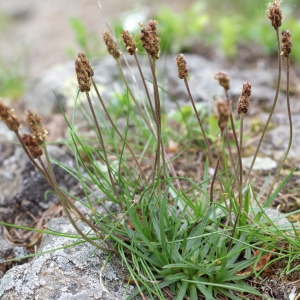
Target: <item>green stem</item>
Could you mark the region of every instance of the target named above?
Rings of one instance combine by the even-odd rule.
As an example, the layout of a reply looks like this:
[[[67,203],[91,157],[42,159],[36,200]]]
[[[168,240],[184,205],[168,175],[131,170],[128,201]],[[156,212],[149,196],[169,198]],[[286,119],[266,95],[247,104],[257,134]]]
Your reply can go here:
[[[188,78],[184,77],[184,81],[188,94],[194,110],[196,116],[202,133],[204,140],[208,153],[209,158],[211,165],[215,167],[215,163],[210,147],[205,131],[198,113],[196,108],[195,103],[191,94],[187,79]]]
[[[125,77],[121,66],[120,61],[119,59],[116,59],[118,69],[121,76],[122,80],[124,83],[131,97],[134,102],[137,109],[138,109],[139,113],[147,126],[153,135],[154,137],[155,135],[153,129],[148,121],[145,116],[140,106],[134,96],[131,90]]]
[[[155,102],[155,115],[157,140],[157,145],[155,159],[153,178],[153,183],[155,179],[155,174],[159,179],[160,169],[160,151],[162,147],[162,152],[164,164],[165,167],[165,162],[161,136],[161,118],[160,103],[160,99],[157,81],[156,74],[156,59],[152,57],[148,54],[149,61],[153,80],[154,104]]]
[[[152,113],[154,120],[155,118],[155,113],[151,100],[150,96],[145,80],[143,73],[141,69],[140,64],[138,60],[138,58],[136,54],[137,53],[134,53],[134,57],[140,74],[142,80],[146,93],[147,97]]]
[[[290,60],[289,55],[286,59],[286,75],[287,79],[286,88],[286,94],[287,108],[289,123],[289,140],[287,149],[285,154],[277,171],[275,177],[273,181],[267,198],[271,195],[273,188],[277,181],[281,171],[283,167],[289,153],[292,143],[293,129],[292,125],[292,121],[290,105],[289,89],[290,73]]]
[[[114,129],[117,134],[118,134],[122,141],[124,141],[126,146],[130,152],[133,158],[139,169],[140,173],[142,177],[146,183],[147,185],[147,179],[142,169],[140,164],[137,159],[134,153],[129,145],[115,125],[110,116],[105,105],[103,100],[95,83],[92,77],[92,83],[97,94],[98,98],[105,113],[110,123]]]
[[[110,181],[116,197],[117,197],[118,201],[122,211],[124,207],[124,205],[120,198],[113,180],[111,172],[110,165],[108,160],[106,151],[103,138],[101,133],[99,125],[95,114],[91,100],[89,94],[89,92],[86,92],[86,96],[89,104],[90,109],[92,113],[99,141],[103,150],[104,159],[106,164]]]
[[[276,32],[277,41],[278,55],[278,75],[276,91],[274,101],[266,124],[264,128],[260,139],[254,155],[253,159],[246,178],[246,184],[249,178],[255,162],[257,156],[262,143],[264,137],[270,122],[276,106],[278,98],[280,88],[281,74],[282,64],[281,55],[281,50],[279,34],[279,30],[277,27]]]

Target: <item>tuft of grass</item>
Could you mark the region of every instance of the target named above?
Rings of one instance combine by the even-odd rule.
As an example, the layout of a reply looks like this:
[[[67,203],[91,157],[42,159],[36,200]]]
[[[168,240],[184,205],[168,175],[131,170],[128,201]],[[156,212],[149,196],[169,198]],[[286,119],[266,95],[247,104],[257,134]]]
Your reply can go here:
[[[137,295],[151,299],[164,299],[168,296],[177,299],[196,299],[200,296],[210,299],[225,297],[229,299],[246,299],[250,295],[267,298],[245,280],[251,276],[261,278],[263,270],[269,270],[277,260],[287,261],[282,275],[300,270],[300,264],[292,264],[299,261],[300,248],[299,225],[280,225],[269,218],[266,212],[287,183],[295,170],[291,170],[279,185],[276,180],[283,166],[292,142],[292,124],[289,144],[284,158],[270,187],[270,176],[258,190],[251,180],[251,169],[246,175],[242,166],[244,119],[249,107],[251,92],[251,83],[245,81],[238,103],[239,123],[235,122],[237,105],[230,102],[230,79],[223,71],[214,75],[224,89],[224,101],[220,96],[216,103],[217,115],[214,119],[193,101],[193,92],[189,87],[188,62],[183,54],[177,56],[178,75],[185,87],[192,106],[180,108],[172,117],[179,125],[180,130],[173,133],[162,113],[161,101],[164,90],[158,83],[156,66],[159,62],[161,39],[157,20],[151,20],[142,27],[139,35],[152,77],[147,83],[139,61],[140,52],[128,31],[123,31],[122,38],[129,55],[133,56],[139,70],[142,83],[139,94],[135,92],[125,75],[120,61],[126,57],[120,53],[118,42],[107,29],[103,35],[107,50],[116,63],[124,89],[111,101],[102,97],[93,78],[94,72],[85,54],[81,51],[76,58],[75,67],[79,90],[73,106],[72,116],[69,120],[61,107],[61,111],[68,126],[69,138],[62,141],[73,155],[76,163],[76,171],[49,158],[46,143],[47,132],[43,127],[40,116],[29,112],[26,119],[33,134],[20,134],[18,119],[9,108],[0,102],[0,117],[15,134],[31,162],[47,180],[60,201],[65,213],[77,232],[76,238],[108,253],[118,256],[127,267],[131,276],[123,281],[135,284],[136,290],[126,299],[132,299]],[[285,71],[289,79],[290,41],[280,41],[279,30],[282,20],[279,0],[268,5],[268,16],[274,28],[273,41],[278,49],[278,82],[275,92],[274,103],[253,160],[253,165],[276,105],[281,80],[282,50],[288,67]],[[52,166],[57,163],[79,182],[85,195],[86,201],[72,195],[58,186]],[[203,168],[198,176],[182,176],[179,160],[192,155],[195,150],[206,155],[202,162]],[[76,124],[78,109],[82,113],[94,138],[89,140]],[[165,145],[167,141],[181,134],[182,126],[186,135],[177,139],[181,142],[173,156]],[[89,234],[85,233],[78,227],[74,217],[90,227]],[[289,83],[287,79],[287,115],[291,120],[291,112],[289,108]],[[86,215],[76,207],[78,201],[90,211]],[[96,210],[101,204],[107,213]],[[43,153],[46,159],[46,164],[41,158]],[[99,199],[99,192],[105,196]],[[211,127],[207,131],[207,122]],[[198,140],[198,147],[193,141]],[[213,168],[213,175],[208,171]],[[144,96],[139,98],[142,90]],[[234,138],[229,140],[231,134]]]

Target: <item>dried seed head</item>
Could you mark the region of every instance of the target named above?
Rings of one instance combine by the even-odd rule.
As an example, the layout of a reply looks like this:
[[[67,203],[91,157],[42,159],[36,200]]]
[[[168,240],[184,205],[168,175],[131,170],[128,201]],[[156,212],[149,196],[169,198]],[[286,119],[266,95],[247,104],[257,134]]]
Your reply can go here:
[[[218,123],[219,127],[222,131],[226,128],[228,121],[228,120],[230,116],[230,110],[228,106],[227,102],[223,101],[222,99],[218,99],[216,106],[217,106],[218,116]]]
[[[156,59],[159,59],[160,55],[160,51],[159,47],[160,39],[157,34],[157,28],[156,26],[158,22],[155,20],[150,20],[145,28],[141,23],[140,25],[142,28],[140,32],[140,37],[142,44],[142,45],[147,52],[150,56]]]
[[[16,132],[20,126],[20,124],[17,117],[13,114],[14,110],[9,108],[0,101],[0,122],[1,120],[5,123],[9,130]]]
[[[29,125],[32,132],[36,141],[39,145],[42,145],[45,141],[47,137],[48,133],[48,132],[43,126],[41,122],[41,117],[34,113],[30,111],[27,111],[26,114],[26,121]]]
[[[217,79],[218,80],[220,85],[227,91],[230,89],[230,77],[226,75],[227,74],[223,72],[219,72],[215,74],[214,79]]]
[[[271,21],[272,25],[276,31],[280,26],[281,26],[283,17],[281,9],[280,4],[281,1],[276,0],[272,3],[270,3],[269,2],[268,7],[269,12],[267,16]]]
[[[245,113],[247,113],[249,109],[250,105],[251,87],[251,83],[247,81],[245,81],[243,85],[243,86],[240,97],[238,100],[238,105],[237,110],[238,114]]]
[[[106,45],[108,53],[114,57],[116,59],[118,59],[120,56],[122,52],[120,50],[117,44],[113,38],[111,34],[108,30],[105,30],[103,33],[103,39]]]
[[[291,52],[292,44],[292,39],[289,30],[282,30],[282,53],[280,53],[286,57],[288,57]]]
[[[130,34],[129,34],[128,30],[123,30],[122,35],[122,40],[126,48],[127,52],[131,55],[132,55],[137,51],[136,44],[136,43],[132,35]]]
[[[90,77],[94,76],[94,72],[88,60],[87,59],[87,58],[83,52],[79,52],[81,53],[78,53],[78,58],[80,58],[83,66],[85,69],[89,77]]]
[[[43,151],[41,147],[39,145],[35,138],[35,137],[28,133],[24,133],[22,136],[22,139],[25,145],[28,149],[32,157],[35,159],[43,155]]]
[[[178,69],[178,75],[180,79],[183,79],[187,77],[188,75],[188,70],[186,62],[185,57],[183,54],[179,54],[176,59],[176,61]]]
[[[91,83],[90,77],[82,61],[78,56],[75,61],[75,70],[77,78],[78,84],[78,86],[81,92],[88,92],[90,91]]]

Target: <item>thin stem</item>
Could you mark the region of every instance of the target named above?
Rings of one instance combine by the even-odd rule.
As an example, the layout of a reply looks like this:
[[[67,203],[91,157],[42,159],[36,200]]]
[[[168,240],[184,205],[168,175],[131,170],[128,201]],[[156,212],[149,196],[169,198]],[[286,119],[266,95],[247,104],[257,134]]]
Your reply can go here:
[[[196,108],[194,101],[189,88],[188,82],[186,77],[184,77],[184,82],[190,99],[196,116],[202,133],[205,143],[207,149],[210,162],[213,166],[215,166],[215,162],[212,154],[208,140],[206,135],[201,121]]]
[[[238,155],[239,173],[242,174],[242,163],[241,148],[240,148],[236,132],[234,122],[232,110],[231,103],[228,92],[229,91],[225,90],[226,97],[228,106],[230,111],[230,122],[234,138],[238,154]],[[239,187],[241,184],[241,174],[239,177],[240,182],[239,183]]]
[[[214,172],[212,179],[211,185],[210,188],[210,205],[213,201],[213,188],[219,169],[220,162],[222,151],[222,146],[224,133],[224,129],[220,128],[221,132],[220,131],[219,144],[219,151]],[[221,180],[220,183],[221,187],[222,186],[221,184]]]
[[[149,61],[153,80],[154,104],[155,102],[155,115],[157,140],[157,145],[155,159],[154,170],[156,170],[153,174],[153,183],[155,179],[156,174],[158,178],[159,177],[160,171],[160,151],[162,148],[162,152],[164,167],[165,165],[165,161],[163,148],[161,136],[161,118],[160,99],[157,81],[156,74],[156,59],[152,57],[148,54]],[[164,171],[165,173],[165,168]]]
[[[145,90],[147,97],[152,113],[154,120],[155,118],[155,113],[151,100],[150,96],[145,80],[143,73],[141,69],[140,64],[138,60],[138,58],[136,54],[137,53],[134,53],[134,57],[140,74]]]
[[[24,143],[18,131],[15,131],[15,133],[19,141],[27,156],[31,162],[34,166],[47,181],[51,181],[51,179],[50,175],[41,168],[32,157]]]
[[[153,135],[155,136],[153,129],[148,121],[145,116],[140,106],[134,96],[131,90],[125,77],[121,66],[120,61],[119,59],[116,59],[118,69],[121,76],[122,80],[124,83],[131,97],[134,102],[137,109],[138,109],[139,113],[143,119],[145,123]]]
[[[113,180],[109,163],[103,139],[98,122],[93,108],[91,100],[89,94],[89,92],[86,92],[86,96],[90,107],[96,127],[97,134],[102,148],[103,150],[104,158],[107,168],[110,181],[116,197],[117,197],[120,206],[123,211],[124,205],[122,201],[121,201]]]
[[[243,127],[244,113],[241,113],[240,116],[240,140],[239,145],[240,145],[239,149],[240,147],[240,153],[242,158],[242,151],[243,137]],[[242,172],[243,168],[242,167],[242,159],[240,161],[240,184],[238,184],[242,187],[243,182],[242,179],[242,174],[243,176]]]
[[[108,112],[103,100],[95,83],[92,77],[92,83],[97,94],[98,98],[105,113],[110,123],[114,129],[117,134],[118,134],[122,141],[124,141],[126,146],[130,152],[133,158],[139,169],[141,175],[144,180],[146,180],[145,181],[147,185],[147,179],[142,169],[140,164],[137,159],[134,153],[131,148],[118,129],[112,120]]]
[[[73,213],[73,214],[90,226],[95,233],[100,239],[104,240],[104,237],[100,234],[92,223],[84,217],[84,216],[77,208],[65,195],[60,189],[56,180],[51,163],[47,148],[45,144],[41,147],[43,148],[50,176],[49,175],[50,181],[48,181],[52,186],[58,197],[61,203],[68,218],[78,233],[88,242],[89,242],[98,248],[104,251],[111,253],[111,252],[115,252],[112,246],[107,241],[106,243],[111,250],[109,250],[100,246],[87,237],[78,227],[75,223],[71,216],[69,212],[69,208]],[[43,161],[42,164],[43,166]]]
[[[277,41],[278,55],[278,75],[276,91],[274,100],[268,119],[266,124],[264,128],[260,139],[254,155],[253,159],[246,178],[246,183],[247,183],[254,165],[256,158],[262,143],[264,137],[270,122],[276,106],[278,98],[280,87],[281,76],[282,62],[280,53],[281,53],[280,39],[279,36],[279,30],[277,27],[276,32]]]
[[[218,155],[214,172],[211,183],[210,190],[210,205],[213,201],[213,189],[216,178],[218,171],[220,162],[221,154],[221,150]]]
[[[277,182],[278,178],[286,160],[290,150],[292,143],[293,132],[292,121],[290,105],[289,87],[290,75],[290,60],[289,55],[286,59],[286,76],[287,80],[286,85],[286,94],[287,108],[289,123],[289,140],[287,149],[285,154],[277,171],[274,179],[272,184],[267,198],[271,195],[273,189],[276,182]]]

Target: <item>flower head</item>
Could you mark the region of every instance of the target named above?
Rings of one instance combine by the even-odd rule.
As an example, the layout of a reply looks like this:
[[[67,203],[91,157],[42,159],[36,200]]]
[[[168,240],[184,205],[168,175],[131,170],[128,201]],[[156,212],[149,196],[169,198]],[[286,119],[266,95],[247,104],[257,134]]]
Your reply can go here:
[[[30,111],[27,111],[26,114],[26,121],[29,125],[29,126],[38,145],[42,145],[45,141],[47,137],[48,133],[48,132],[43,126],[41,122],[41,117],[37,115],[37,114]]]
[[[216,79],[220,82],[219,83],[226,91],[230,89],[230,77],[226,75],[227,74],[223,72],[219,72],[215,74],[214,79]]]
[[[150,20],[145,28],[141,23],[140,25],[142,28],[140,32],[140,37],[142,44],[144,48],[151,57],[157,59],[160,57],[160,48],[159,50],[160,39],[157,34],[157,28],[156,26],[158,22],[155,20]]]
[[[282,30],[282,55],[285,55],[283,56],[288,57],[291,52],[292,44],[292,39],[289,30]]]
[[[243,85],[241,94],[239,99],[238,100],[238,105],[237,110],[238,114],[245,113],[247,113],[249,109],[250,105],[251,87],[251,83],[247,81],[245,81]]]
[[[86,66],[82,61],[82,59],[78,57],[77,57],[75,61],[75,67],[76,77],[77,75],[78,86],[81,92],[88,92],[90,91],[91,83],[91,78],[89,74],[91,74],[89,70],[87,72]]]
[[[0,101],[0,120],[2,120],[6,125],[9,129],[16,132],[20,126],[20,124],[17,117],[14,114],[14,110],[9,108]]]
[[[178,69],[178,75],[180,79],[183,79],[187,77],[188,75],[188,70],[186,62],[185,57],[183,54],[179,54],[176,59],[176,61]]]
[[[117,44],[113,38],[111,34],[108,30],[105,30],[102,35],[103,35],[103,39],[106,45],[108,53],[114,57],[116,59],[118,59],[120,56],[122,52],[120,50]]]
[[[87,59],[87,58],[83,52],[79,52],[81,53],[78,53],[78,58],[80,58],[83,66],[87,73],[89,77],[92,77],[94,74],[94,72],[88,60]]]
[[[22,139],[25,145],[28,149],[32,157],[35,159],[39,157],[43,154],[43,150],[42,149],[39,145],[35,137],[28,133],[24,133],[22,136]]]
[[[223,99],[218,99],[216,106],[217,107],[218,115],[218,124],[220,129],[223,130],[226,128],[228,121],[228,120],[230,116],[230,110],[228,106],[228,103],[222,100]]]
[[[283,17],[281,9],[280,4],[281,1],[276,0],[272,3],[270,3],[269,2],[268,7],[269,12],[267,16],[271,21],[272,25],[276,31],[280,26],[281,26]]]
[[[132,55],[137,51],[136,44],[136,43],[132,35],[130,34],[129,34],[128,30],[123,30],[122,35],[122,40],[126,48],[127,52],[131,55]]]

